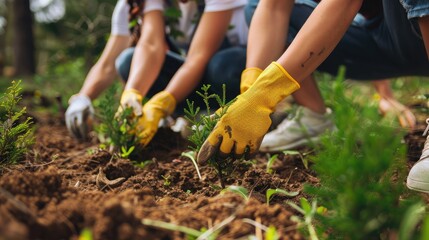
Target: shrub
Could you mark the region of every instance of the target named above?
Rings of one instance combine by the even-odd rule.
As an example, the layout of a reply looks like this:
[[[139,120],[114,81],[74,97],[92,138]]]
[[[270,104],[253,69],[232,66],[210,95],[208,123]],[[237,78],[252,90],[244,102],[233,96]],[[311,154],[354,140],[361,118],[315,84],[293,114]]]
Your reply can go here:
[[[379,239],[381,235],[389,231],[399,230],[404,216],[411,206],[415,206],[418,201],[412,197],[405,199],[401,196],[405,191],[403,182],[405,175],[406,166],[405,145],[401,142],[402,136],[400,131],[389,126],[382,125],[376,108],[365,105],[361,106],[355,103],[348,97],[344,95],[345,90],[343,85],[344,75],[344,69],[334,84],[332,96],[336,118],[337,132],[323,138],[320,148],[314,158],[314,168],[320,180],[320,187],[306,187],[306,191],[316,197],[322,206],[326,207],[328,211],[324,216],[320,215],[320,223],[325,232],[329,232],[329,239]]]
[[[20,86],[21,81],[12,81],[12,86],[8,87],[7,92],[0,97],[0,168],[6,165],[18,163],[24,156],[29,147],[34,143],[34,139],[33,132],[31,128],[32,122],[29,116],[25,120],[21,120],[26,112],[26,108],[24,107],[18,110],[18,103],[22,98],[20,94],[22,90]]]

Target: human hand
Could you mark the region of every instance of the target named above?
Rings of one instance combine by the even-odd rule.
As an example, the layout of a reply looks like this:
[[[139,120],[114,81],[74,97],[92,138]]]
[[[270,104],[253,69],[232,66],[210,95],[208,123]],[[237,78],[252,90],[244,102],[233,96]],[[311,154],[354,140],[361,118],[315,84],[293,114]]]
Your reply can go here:
[[[141,116],[142,114],[142,102],[143,98],[139,91],[135,89],[126,89],[122,94],[120,102],[120,105],[116,114],[116,116],[120,116],[118,115],[125,109],[129,107],[133,109],[134,116]]]
[[[267,131],[271,123],[270,115],[274,110],[276,104],[299,88],[299,85],[278,63],[272,62],[261,74],[252,86],[244,93],[238,96],[235,102],[228,108],[202,146],[197,157],[199,163],[204,164],[213,156],[217,156],[220,158],[226,158],[228,157],[239,158],[243,156],[247,159],[251,157],[258,150],[264,135]]]
[[[157,132],[159,123],[161,119],[173,113],[176,106],[176,101],[174,97],[168,92],[162,91],[151,98],[143,107],[143,114],[139,119],[137,125],[137,135],[140,140],[140,144],[144,147],[149,143]]]
[[[255,67],[251,67],[253,68],[247,68],[243,71],[241,75],[240,88],[240,92],[241,94],[248,90],[250,87],[256,80],[262,72],[263,70],[259,68]]]
[[[379,110],[380,112],[383,116],[388,115],[393,115],[397,117],[401,126],[405,128],[407,128],[414,129],[416,125],[416,118],[410,109],[396,100],[397,99],[390,98],[386,98],[382,97],[379,101]]]
[[[80,139],[86,139],[91,126],[91,120],[94,114],[94,110],[92,105],[91,100],[88,96],[82,94],[78,94],[72,96],[69,101],[69,106],[65,114],[65,120],[67,128],[70,134],[74,137]]]

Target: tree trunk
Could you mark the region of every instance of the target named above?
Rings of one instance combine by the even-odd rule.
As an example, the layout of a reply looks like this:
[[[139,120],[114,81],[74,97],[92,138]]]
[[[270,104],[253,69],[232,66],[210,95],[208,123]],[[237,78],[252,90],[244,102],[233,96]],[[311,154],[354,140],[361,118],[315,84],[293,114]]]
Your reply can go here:
[[[33,30],[33,23],[32,14],[30,8],[30,0],[12,0],[13,10],[13,24],[14,38],[13,42],[14,54],[14,61],[15,75],[31,75],[35,73],[35,52]]]

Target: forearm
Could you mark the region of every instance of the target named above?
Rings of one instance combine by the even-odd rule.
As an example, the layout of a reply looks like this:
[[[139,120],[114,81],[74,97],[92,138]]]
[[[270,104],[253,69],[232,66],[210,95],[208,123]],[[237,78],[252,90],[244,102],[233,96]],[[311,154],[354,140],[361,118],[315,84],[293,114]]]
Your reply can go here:
[[[142,26],[142,33],[135,49],[131,64],[129,77],[124,90],[134,89],[138,90],[142,96],[145,96],[155,81],[158,76],[165,58],[166,50],[166,45],[164,37],[164,24],[161,11],[154,11],[145,14]]]
[[[372,82],[373,85],[376,91],[380,97],[385,98],[394,98],[393,92],[391,88],[390,81],[391,80],[385,79],[383,80],[377,80]]]
[[[315,70],[329,55],[333,50],[343,36],[362,4],[362,0],[323,0],[316,8],[301,29],[292,43],[278,61],[289,73],[293,77],[298,81],[301,81]]]
[[[172,94],[178,102],[183,101],[194,89],[197,86],[203,75],[207,65],[212,57],[216,53],[225,37],[232,15],[232,10],[227,10],[225,11],[204,13],[200,21],[198,28],[192,41],[188,55],[185,62],[182,66],[176,73],[167,86],[166,91]]]
[[[100,93],[104,91],[107,87],[111,85],[117,75],[115,67],[115,60],[120,53],[129,45],[130,38],[128,36],[112,35],[109,39],[104,49],[102,54],[96,64],[92,67],[90,71],[86,77],[84,84],[81,89],[79,93],[87,96],[93,100],[98,97]]]
[[[429,60],[429,16],[425,16],[425,17],[420,18],[418,22],[419,24],[420,29],[425,46],[427,55]]]
[[[257,67],[263,69],[269,65],[274,59],[278,59],[284,51],[285,49],[291,12],[294,4],[293,0],[274,1],[270,0],[261,0],[253,16],[249,30],[246,67]]]
[[[204,61],[192,60],[186,60],[186,61],[175,74],[169,83],[165,90],[173,95],[177,102],[180,102],[186,99],[189,94],[197,87],[204,73],[208,60]]]

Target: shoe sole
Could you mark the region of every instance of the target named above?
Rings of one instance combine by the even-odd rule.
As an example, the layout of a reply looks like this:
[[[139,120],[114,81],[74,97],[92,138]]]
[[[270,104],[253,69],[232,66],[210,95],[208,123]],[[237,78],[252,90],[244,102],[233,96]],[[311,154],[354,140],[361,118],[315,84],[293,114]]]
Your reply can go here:
[[[429,184],[428,182],[424,182],[418,181],[408,178],[407,177],[407,181],[406,185],[409,189],[421,192],[428,193],[429,193]]]
[[[320,137],[312,137],[314,138],[307,139],[303,139],[292,143],[287,145],[279,146],[271,148],[267,147],[262,149],[261,147],[259,150],[259,151],[265,153],[278,152],[288,150],[290,150],[297,147],[303,146],[309,143],[314,143],[319,141]]]

